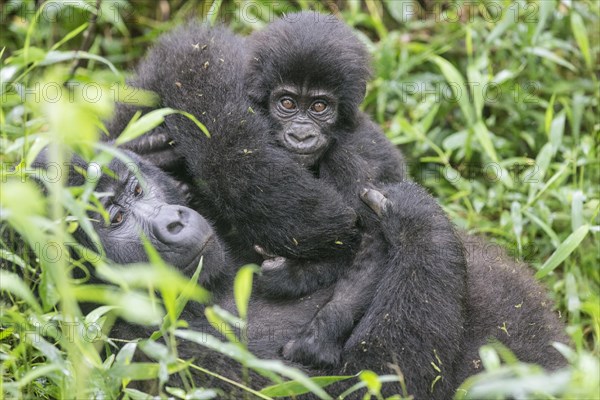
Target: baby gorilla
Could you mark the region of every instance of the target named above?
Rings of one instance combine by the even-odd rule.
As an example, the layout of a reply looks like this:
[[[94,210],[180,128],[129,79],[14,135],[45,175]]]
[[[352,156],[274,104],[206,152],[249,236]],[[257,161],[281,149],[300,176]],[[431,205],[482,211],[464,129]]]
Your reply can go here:
[[[106,212],[94,211],[88,212],[93,228],[97,233],[101,242],[101,247],[87,236],[80,226],[74,234],[75,239],[84,246],[96,251],[104,250],[108,259],[121,264],[125,264],[149,261],[141,239],[142,234],[158,252],[163,260],[189,276],[193,274],[203,256],[204,264],[199,284],[209,289],[218,286],[230,270],[224,249],[208,221],[195,211],[186,206],[180,184],[153,165],[143,160],[138,155],[125,150],[125,154],[132,161],[127,163],[115,158],[105,168],[111,171],[100,176],[96,186],[99,200]],[[86,179],[80,172],[88,170],[89,165],[77,155],[73,155],[69,164],[68,186],[82,186]],[[34,168],[46,168],[48,164],[47,149],[43,149],[33,165]]]
[[[377,283],[386,272],[386,268],[400,268],[388,265],[387,252],[381,247],[385,242],[380,224],[373,220],[374,214],[359,201],[362,191],[372,207],[384,207],[373,197],[376,192],[365,189],[399,183],[404,180],[404,164],[400,154],[385,137],[382,131],[358,108],[364,97],[369,76],[369,58],[366,50],[347,26],[334,17],[310,12],[285,16],[249,38],[249,51],[246,78],[249,94],[257,110],[270,118],[276,128],[275,140],[321,180],[337,190],[348,205],[357,211],[363,240],[353,260],[341,259],[328,263],[278,257],[257,246],[257,251],[267,258],[262,264],[264,291],[274,296],[295,298],[311,292],[340,275],[331,303],[318,314],[302,336],[285,346],[283,355],[293,360],[314,365],[335,365],[339,363],[342,345],[354,324],[360,319],[373,298]],[[457,277],[464,274],[465,262],[454,265]],[[329,324],[337,329],[316,329]],[[338,344],[320,347],[321,342]],[[434,290],[419,287],[414,290]],[[439,268],[450,267],[450,263]]]

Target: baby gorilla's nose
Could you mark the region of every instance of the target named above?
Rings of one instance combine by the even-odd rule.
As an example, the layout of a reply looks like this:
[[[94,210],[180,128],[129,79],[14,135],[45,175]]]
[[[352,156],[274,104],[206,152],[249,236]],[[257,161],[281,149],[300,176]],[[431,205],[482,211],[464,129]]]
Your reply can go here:
[[[174,205],[164,205],[160,210],[154,221],[154,233],[161,242],[167,244],[171,244],[180,243],[188,234],[185,228],[188,224],[189,216],[189,210],[185,207]]]

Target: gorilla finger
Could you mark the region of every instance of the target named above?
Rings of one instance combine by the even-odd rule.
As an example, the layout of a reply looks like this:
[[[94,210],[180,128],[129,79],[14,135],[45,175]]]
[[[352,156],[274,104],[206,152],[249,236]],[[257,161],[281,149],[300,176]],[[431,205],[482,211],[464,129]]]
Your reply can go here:
[[[387,205],[389,202],[387,198],[380,192],[378,190],[365,188],[361,192],[360,196],[363,202],[368,206],[381,218],[382,214],[386,209]]]
[[[188,201],[190,200],[192,195],[191,192],[191,187],[187,184],[183,182],[179,181],[176,181],[176,186],[179,191],[184,198]]]
[[[164,170],[169,170],[173,169],[177,166],[182,163],[182,158],[170,148],[157,152],[142,154],[146,160],[147,160],[158,167]]]
[[[167,149],[172,146],[172,141],[170,137],[165,133],[160,131],[156,131],[147,133],[133,140],[127,144],[127,148],[128,148],[137,153],[142,154],[147,154],[155,152],[158,150]]]
[[[272,259],[266,259],[261,265],[261,269],[264,271],[272,271],[277,270],[283,268],[287,260],[286,258],[282,257],[276,257]]]
[[[285,344],[281,349],[281,355],[286,359],[291,359],[293,355],[294,346],[295,344],[295,340],[291,340]]]
[[[270,259],[278,257],[276,255],[269,252],[263,247],[259,245],[255,245],[254,248],[255,251],[265,259]]]

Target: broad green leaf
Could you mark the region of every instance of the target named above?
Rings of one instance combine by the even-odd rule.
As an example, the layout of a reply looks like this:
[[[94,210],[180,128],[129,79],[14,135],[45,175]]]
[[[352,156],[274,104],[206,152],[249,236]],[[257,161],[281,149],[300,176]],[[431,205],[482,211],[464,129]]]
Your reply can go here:
[[[318,385],[309,378],[306,374],[295,368],[285,365],[282,361],[276,360],[261,360],[256,358],[249,361],[247,366],[256,370],[264,370],[274,372],[293,380],[294,380],[303,385],[310,391],[321,399],[331,399],[331,397]]]
[[[62,352],[53,344],[52,344],[47,341],[42,337],[32,337],[33,346],[43,354],[47,359],[51,363],[62,367],[66,372],[66,364],[64,360]],[[62,338],[62,335],[59,331],[58,338]],[[70,334],[69,333],[65,333],[65,337]],[[52,330],[46,330],[46,332],[50,332]]]
[[[565,240],[542,266],[535,275],[538,279],[542,278],[552,271],[566,259],[579,245],[588,234],[590,226],[586,224],[579,228],[565,239]]]
[[[193,115],[189,113],[168,108],[163,108],[154,110],[142,116],[137,120],[129,124],[121,134],[114,142],[118,146],[130,141],[155,128],[164,122],[165,117],[172,114],[180,114],[185,116],[194,122],[203,133],[210,138],[210,134],[205,126],[200,122]]]
[[[583,205],[585,196],[581,190],[577,190],[572,194],[571,209],[571,225],[572,231],[576,231],[580,227],[583,225],[584,218],[583,211]]]
[[[174,335],[180,338],[191,341],[202,346],[223,354],[245,365],[251,360],[257,359],[257,358],[241,346],[233,343],[224,342],[205,332],[199,332],[188,330],[176,330]]]
[[[208,322],[212,325],[214,329],[226,337],[229,343],[237,345],[241,347],[240,340],[237,336],[232,326],[213,309],[213,307],[207,307],[205,310],[205,315]]]
[[[552,146],[553,152],[555,155],[558,150],[562,142],[563,135],[565,126],[566,116],[565,110],[558,113],[551,123],[550,132],[549,131],[550,136],[549,139]]]
[[[556,97],[556,93],[555,92],[552,96],[546,109],[545,116],[545,131],[549,138],[550,136],[551,127],[554,116],[554,105]]]
[[[155,128],[164,122],[164,117],[176,113],[175,109],[167,108],[162,108],[160,109],[154,110],[142,116],[128,125],[121,134],[115,141],[115,145],[118,146],[128,142]]]
[[[211,25],[215,25],[216,21],[219,16],[219,9],[221,8],[222,2],[224,0],[214,0],[207,13],[207,16]]]
[[[418,15],[419,11],[422,11],[418,2],[414,0],[388,0],[383,2],[384,4],[390,14],[395,21],[404,24],[408,21],[415,19]]]
[[[504,14],[501,20],[496,24],[494,28],[486,38],[485,44],[489,45],[505,33],[510,27],[516,23],[515,16],[513,12],[508,8],[503,10]]]
[[[554,231],[549,225],[534,214],[529,212],[525,210],[523,212],[525,216],[541,228],[547,234],[550,239],[552,244],[556,247],[560,245],[560,241],[557,235]]]
[[[110,61],[103,57],[83,51],[63,51],[53,50],[48,52],[45,56],[39,63],[40,66],[46,66],[66,61],[81,59],[88,59],[98,61],[103,63],[107,65],[111,70],[115,74],[119,75],[119,71],[117,69]]]
[[[479,353],[482,363],[486,370],[492,371],[498,369],[501,364],[500,358],[497,352],[493,347],[494,346],[486,345],[479,348]]]
[[[158,377],[160,367],[158,363],[143,363],[120,364],[116,365],[108,371],[108,374],[113,377],[119,379],[127,378],[133,380],[145,380],[154,379]]]
[[[535,164],[538,168],[537,172],[535,176],[539,178],[539,182],[543,182],[549,167],[554,155],[552,146],[550,143],[546,143],[542,148],[538,154],[536,158]]]
[[[155,325],[160,323],[164,314],[162,308],[148,297],[137,292],[128,291],[124,292],[115,287],[107,285],[81,285],[73,287],[74,297],[80,301],[87,302],[101,303],[116,306],[115,311],[121,316],[128,321],[144,325]]]
[[[556,2],[553,0],[544,0],[538,3],[539,7],[539,11],[537,16],[538,20],[535,31],[532,37],[532,44],[536,43],[539,36],[545,28],[548,19],[552,14],[552,13],[556,8]]]
[[[310,392],[304,385],[296,381],[289,381],[263,388],[260,392],[261,393],[270,397],[288,397],[288,396],[305,394]],[[334,383],[354,378],[355,376],[352,375],[348,376],[328,376],[314,377],[308,378],[320,387],[326,387]]]
[[[475,113],[475,115],[478,120],[482,120],[482,113],[484,105],[484,88],[487,83],[482,75],[475,65],[469,65],[467,68],[467,76],[473,98]]]
[[[42,309],[36,300],[33,294],[28,287],[19,276],[11,272],[7,271],[3,269],[0,269],[0,274],[1,290],[9,292],[22,299],[34,309],[34,311],[41,314],[42,313]]]
[[[246,265],[241,268],[236,275],[234,282],[234,294],[236,306],[239,314],[242,319],[246,319],[247,315],[247,311],[252,289],[253,275],[254,273],[259,271],[259,267],[255,265]]]
[[[151,400],[155,399],[155,396],[142,392],[136,389],[133,389],[125,387],[122,391],[127,396],[123,398],[125,399],[138,400]]]
[[[581,308],[581,301],[579,297],[579,292],[577,282],[574,275],[570,272],[566,274],[565,284],[565,288],[567,304],[567,310],[573,315],[578,315]]]
[[[488,157],[494,162],[498,163],[498,159],[490,133],[485,124],[480,119],[473,127],[476,137],[479,142],[483,148]]]
[[[115,364],[125,365],[130,364],[133,359],[135,352],[137,348],[137,342],[133,342],[131,343],[127,343],[120,349],[115,358]]]
[[[17,65],[26,66],[30,63],[34,63],[43,60],[46,56],[47,52],[40,48],[31,46],[26,49],[21,49],[14,52],[14,54],[7,60],[13,65]]]
[[[567,61],[563,58],[557,55],[549,50],[545,48],[539,47],[530,47],[523,50],[527,53],[538,56],[552,62],[567,68],[574,72],[577,72],[577,70],[573,64]]]
[[[575,140],[579,145],[579,140],[580,136],[582,120],[585,108],[587,104],[588,98],[580,91],[576,91],[573,95],[571,103],[572,107],[572,116],[571,127]]]
[[[366,383],[364,381],[360,381],[349,388],[342,393],[338,397],[339,399],[352,398],[354,397],[349,397],[351,394],[366,387]],[[400,378],[396,375],[380,375],[378,378],[379,382],[383,383],[398,382]]]
[[[475,124],[475,118],[474,113],[468,98],[468,93],[464,79],[458,70],[448,61],[437,55],[430,58],[440,69],[446,80],[450,86],[458,102],[462,112],[469,125]]]
[[[114,310],[118,307],[114,306],[101,306],[97,308],[96,308],[86,315],[85,320],[87,324],[95,323],[103,316],[109,312]]]
[[[181,399],[200,400],[206,400],[216,398],[218,397],[218,393],[214,390],[210,389],[193,389],[187,392],[183,389],[166,386],[165,389],[166,392],[176,397]]]
[[[144,340],[139,342],[138,347],[148,356],[153,360],[162,361],[167,361],[170,355],[170,351],[166,345],[152,340]]]
[[[194,273],[185,288],[184,288],[176,299],[175,304],[175,311],[174,319],[178,319],[188,303],[190,299],[189,293],[193,292],[194,288],[199,280],[203,264],[203,257],[202,257]],[[150,339],[155,340],[163,336],[163,331],[165,331],[171,326],[172,322],[167,314],[163,319],[163,323],[161,329],[156,331],[151,335]]]
[[[58,372],[63,373],[61,366],[57,364],[41,364],[35,368],[30,370],[15,383],[18,388],[23,388],[35,380],[42,377],[46,377],[50,376],[54,372]],[[8,387],[8,384],[4,385]]]
[[[7,250],[3,249],[0,248],[0,259],[4,259],[10,263],[14,264],[20,268],[21,270],[25,270],[28,266],[24,260],[22,258],[15,254]]]
[[[581,51],[588,69],[591,70],[593,69],[592,59],[586,26],[581,16],[576,12],[572,10],[570,21],[573,34]]]
[[[376,395],[380,393],[382,385],[377,374],[369,370],[364,370],[359,375],[359,379],[365,383],[370,393]]]

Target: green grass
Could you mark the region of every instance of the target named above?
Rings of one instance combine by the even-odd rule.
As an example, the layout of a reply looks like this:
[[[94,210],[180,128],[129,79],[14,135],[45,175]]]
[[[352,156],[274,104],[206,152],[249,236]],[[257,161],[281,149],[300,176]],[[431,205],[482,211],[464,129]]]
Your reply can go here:
[[[529,263],[548,290],[567,326],[574,347],[563,350],[570,367],[551,376],[523,363],[498,364],[499,358],[512,359],[501,349],[481,349],[486,373],[467,382],[473,396],[494,398],[529,390],[539,398],[598,398],[599,394],[600,316],[599,191],[600,175],[599,154],[600,124],[598,117],[599,4],[595,0],[514,2],[504,1],[391,1],[341,2],[340,16],[358,31],[374,56],[374,74],[364,107],[407,156],[413,177],[433,192],[456,225],[501,244],[516,258]],[[25,178],[39,173],[29,167],[41,147],[53,142],[53,159],[61,164],[68,148],[87,158],[106,162],[106,156],[96,143],[116,98],[125,96],[122,85],[125,76],[158,35],[192,16],[225,22],[244,35],[264,25],[272,16],[302,8],[336,11],[332,2],[300,1],[202,1],[134,2],[104,0],[95,23],[90,12],[95,1],[54,3],[36,9],[34,1],[10,1],[0,7],[1,106],[0,111],[0,275],[2,291],[0,321],[1,392],[5,398],[63,398],[116,397],[131,378],[154,376],[164,384],[167,372],[174,373],[181,368],[211,368],[177,363],[175,325],[183,303],[202,299],[199,290],[158,260],[135,269],[144,279],[126,273],[98,258],[84,264],[85,251],[68,257],[74,224],[94,199],[93,187],[65,189],[64,177],[47,180],[47,198]],[[118,313],[125,319],[155,325],[167,344],[151,341],[139,346],[157,361],[146,366],[130,362],[136,344],[128,344],[118,352],[108,344],[108,331]],[[242,347],[228,348],[242,364],[267,369],[274,377],[305,379],[285,366],[257,360]],[[249,276],[246,272],[239,285],[240,317],[213,310],[213,320],[234,324],[243,314]],[[105,286],[71,278],[74,268],[91,274],[90,266],[108,279]],[[77,54],[88,62],[73,73],[74,60],[90,24],[96,25],[88,46]],[[162,388],[175,397],[210,395],[211,391],[186,387],[182,389]],[[70,327],[102,327],[102,331],[87,332],[99,340],[86,340],[83,334],[68,335]],[[358,381],[377,392],[379,378],[364,373]],[[93,300],[102,306],[83,316],[80,300]],[[134,314],[119,307],[134,301],[139,305]],[[138,392],[128,391],[129,398],[142,398]],[[262,396],[278,394],[273,387]]]

